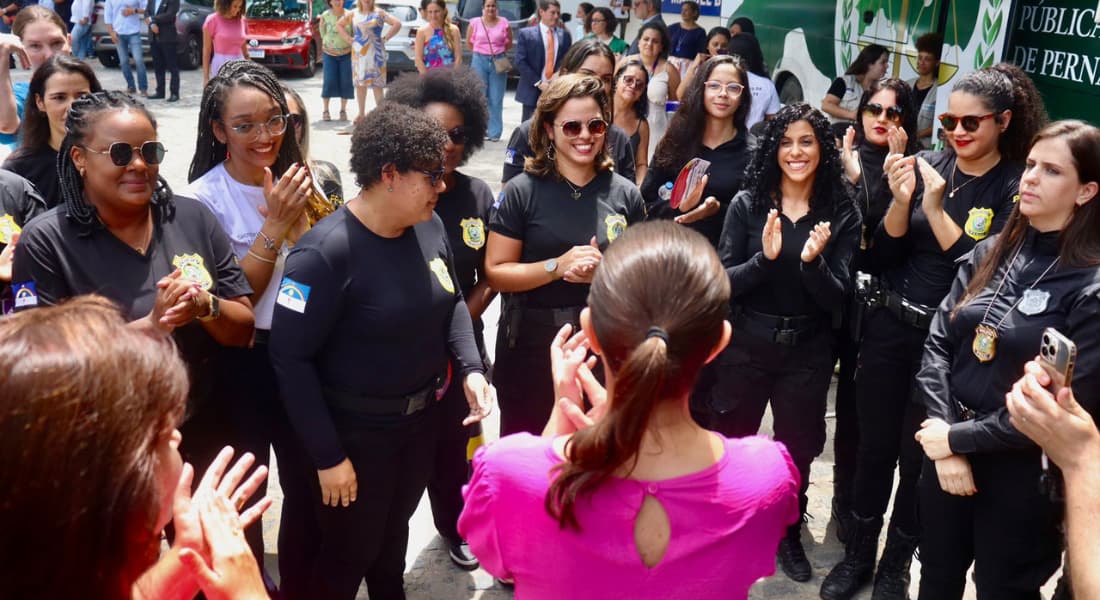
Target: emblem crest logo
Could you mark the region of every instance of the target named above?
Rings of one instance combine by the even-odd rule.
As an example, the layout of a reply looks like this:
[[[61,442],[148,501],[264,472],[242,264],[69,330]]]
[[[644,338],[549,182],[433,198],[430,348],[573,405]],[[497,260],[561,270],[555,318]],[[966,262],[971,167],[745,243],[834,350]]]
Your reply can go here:
[[[466,246],[475,250],[480,250],[485,244],[484,221],[479,218],[469,218],[460,220],[460,225],[462,232],[462,238]]]
[[[975,207],[969,210],[968,217],[964,227],[964,232],[974,240],[979,241],[987,237],[991,227],[994,214],[992,209]]]
[[[199,254],[185,254],[183,255],[174,255],[172,262],[173,266],[180,270],[183,278],[195,282],[204,290],[209,291],[213,285],[213,281],[211,276],[204,264],[204,260]]]
[[[428,266],[439,282],[443,289],[452,294],[456,293],[453,281],[450,276],[449,270],[446,262],[441,258],[436,258],[429,262]]]
[[[606,233],[608,241],[611,242],[615,241],[623,232],[628,225],[624,216],[617,214],[612,214],[605,217]]]
[[[1051,296],[1049,292],[1036,289],[1029,289],[1024,291],[1023,295],[1018,305],[1018,310],[1025,315],[1032,316],[1042,313],[1047,309],[1048,302]]]
[[[6,244],[10,244],[14,234],[21,232],[21,228],[16,224],[12,216],[8,214],[0,215],[0,243]]]

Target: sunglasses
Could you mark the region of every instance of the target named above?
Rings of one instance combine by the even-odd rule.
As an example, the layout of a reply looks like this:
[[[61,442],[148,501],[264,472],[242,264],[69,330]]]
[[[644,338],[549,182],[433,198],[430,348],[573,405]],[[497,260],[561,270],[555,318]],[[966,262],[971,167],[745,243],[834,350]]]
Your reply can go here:
[[[451,142],[455,145],[464,145],[468,139],[468,134],[464,126],[458,126],[447,131],[446,133]]]
[[[636,89],[640,89],[646,86],[646,82],[643,78],[631,76],[622,76],[621,81],[624,86]]]
[[[233,131],[242,136],[248,136],[253,139],[259,139],[261,131],[265,131],[271,136],[276,137],[282,135],[286,131],[288,123],[292,120],[290,115],[277,115],[272,117],[265,123],[256,123],[248,122],[230,126]]]
[[[895,106],[891,106],[884,109],[882,105],[878,103],[870,103],[864,106],[863,112],[877,118],[885,112],[886,119],[896,124],[901,122],[905,111],[901,107]]]
[[[707,81],[703,83],[705,90],[711,93],[721,93],[722,89],[731,97],[736,98],[740,96],[744,90],[744,86],[735,82],[724,84],[718,81]]]
[[[571,138],[579,136],[583,129],[587,129],[590,134],[596,136],[605,134],[609,124],[604,120],[600,118],[593,118],[586,123],[576,120],[569,120],[554,124],[560,128],[565,136]]]
[[[115,166],[126,167],[132,162],[134,155],[134,150],[138,150],[144,163],[148,165],[159,165],[164,158],[166,150],[162,143],[155,141],[146,141],[139,147],[133,147],[124,142],[115,142],[110,145],[107,150],[97,150],[86,146],[82,146],[85,150],[98,154],[108,155]]]
[[[445,174],[445,167],[441,165],[438,169],[432,170],[414,169],[412,170],[425,175],[429,178],[430,184],[434,189],[443,178]]]
[[[971,115],[959,117],[948,113],[943,113],[938,117],[942,125],[946,131],[950,132],[955,130],[957,125],[961,123],[964,130],[968,132],[974,132],[978,130],[982,121],[995,117],[996,113],[991,113],[979,116],[975,116]]]

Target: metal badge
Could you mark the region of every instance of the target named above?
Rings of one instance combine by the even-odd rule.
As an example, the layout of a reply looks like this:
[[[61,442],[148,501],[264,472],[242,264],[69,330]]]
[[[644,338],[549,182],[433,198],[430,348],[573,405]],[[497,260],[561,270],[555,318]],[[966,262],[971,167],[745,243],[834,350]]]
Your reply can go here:
[[[1028,316],[1033,316],[1041,313],[1046,310],[1051,294],[1046,291],[1035,289],[1028,289],[1023,292],[1023,296],[1019,303],[1018,308],[1021,313]]]

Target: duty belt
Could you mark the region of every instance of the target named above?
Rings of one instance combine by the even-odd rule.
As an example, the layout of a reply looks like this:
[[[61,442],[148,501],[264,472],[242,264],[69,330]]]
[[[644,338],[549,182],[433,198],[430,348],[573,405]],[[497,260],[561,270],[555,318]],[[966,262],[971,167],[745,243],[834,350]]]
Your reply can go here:
[[[881,290],[881,304],[887,308],[894,316],[904,323],[916,328],[927,331],[937,309],[907,300],[897,292],[890,290]]]
[[[422,389],[406,395],[394,397],[375,397],[337,390],[330,388],[325,388],[323,392],[326,403],[331,407],[345,412],[363,415],[373,415],[408,416],[419,412],[428,407],[435,398],[440,381],[436,381]]]
[[[760,337],[778,344],[793,346],[803,342],[811,337],[819,331],[822,318],[812,315],[803,315],[781,316],[762,313],[743,308],[737,308],[735,318],[735,326],[755,336]]]

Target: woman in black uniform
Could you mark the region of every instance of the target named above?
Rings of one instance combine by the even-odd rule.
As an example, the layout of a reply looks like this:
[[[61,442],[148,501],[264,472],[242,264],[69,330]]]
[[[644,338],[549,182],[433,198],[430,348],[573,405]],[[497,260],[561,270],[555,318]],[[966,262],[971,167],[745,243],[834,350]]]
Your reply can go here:
[[[958,260],[979,241],[999,231],[1010,213],[1029,140],[1045,119],[1038,91],[1022,71],[1007,64],[968,73],[956,83],[948,101],[948,110],[941,118],[950,148],[941,152],[923,152],[914,156],[889,155],[884,165],[893,199],[875,235],[868,259],[882,269],[877,292],[869,297],[864,318],[856,387],[860,434],[854,500],[853,530],[843,559],[822,582],[821,595],[827,600],[851,598],[874,573],[878,539],[893,486],[895,464],[900,474],[885,551],[875,577],[876,598],[905,598],[909,584],[909,564],[919,536],[915,493],[920,467],[920,450],[913,437],[924,417],[925,410],[914,398],[913,384],[934,310],[948,293]]]
[[[387,100],[422,110],[437,120],[447,134],[444,163],[445,192],[440,193],[435,212],[443,222],[454,258],[455,271],[473,323],[476,343],[484,361],[486,356],[481,316],[495,294],[486,281],[484,267],[486,237],[493,194],[486,182],[457,171],[484,143],[488,120],[488,110],[482,82],[474,71],[467,69],[438,68],[417,77],[401,77],[388,88]],[[427,486],[436,528],[447,544],[451,560],[461,568],[474,569],[479,564],[457,531],[457,521],[463,506],[461,488],[468,481],[467,446],[471,437],[479,435],[479,425],[462,426],[464,403],[460,386],[451,386],[444,401],[450,412],[440,420],[439,438],[432,477]]]
[[[270,349],[280,391],[293,426],[317,469],[313,506],[320,524],[319,552],[314,556],[310,592],[316,598],[353,599],[364,577],[372,599],[404,598],[403,577],[409,520],[428,482],[436,447],[437,419],[451,410],[435,408],[447,385],[463,386],[470,413],[464,423],[481,421],[493,400],[465,302],[454,282],[457,277],[442,222],[432,212],[443,188],[445,133],[436,120],[420,110],[385,102],[361,121],[353,132],[351,164],[362,190],[354,199],[306,233],[291,252],[276,298]]]
[[[181,453],[192,464],[209,464],[230,438],[224,428],[224,406],[211,378],[220,346],[247,346],[252,338],[251,290],[232,252],[230,242],[210,211],[191,199],[174,197],[166,182],[157,174],[166,149],[157,139],[156,121],[143,105],[121,92],[100,92],[74,100],[66,120],[66,136],[59,152],[58,168],[63,204],[42,215],[26,228],[15,250],[13,288],[17,310],[56,304],[76,295],[98,293],[119,304],[130,325],[160,336],[173,335],[189,368],[192,382],[186,420],[180,429],[184,436]]]
[[[648,219],[673,219],[700,232],[717,248],[726,210],[735,194],[741,189],[745,168],[750,156],[747,151],[745,122],[751,103],[747,75],[742,63],[731,56],[718,56],[705,61],[698,75],[689,85],[664,137],[657,145],[652,165],[640,190],[646,203]],[[712,162],[702,191],[693,190],[691,196],[676,208],[670,207],[668,194],[685,164],[695,157]]]
[[[580,310],[585,306],[590,280],[605,248],[630,224],[644,220],[644,203],[634,183],[612,171],[605,136],[610,121],[609,100],[599,79],[580,75],[566,75],[557,77],[540,98],[531,128],[532,156],[526,160],[526,171],[507,183],[491,218],[486,255],[486,272],[491,288],[507,293],[498,330],[494,379],[502,402],[501,435],[525,431],[540,434],[553,405],[553,387],[549,365],[549,346],[558,330],[568,322],[577,328]]]
[[[1027,361],[1038,353],[1044,328],[1053,327],[1076,343],[1078,355],[1071,385],[1090,413],[1097,415],[1096,390],[1100,384],[1100,203],[1095,199],[1100,188],[1100,129],[1076,120],[1052,123],[1037,134],[1019,184],[1020,197],[1001,235],[978,245],[955,278],[951,291],[934,318],[917,379],[918,395],[930,415],[917,436],[926,456],[919,489],[922,521],[920,599],[952,600],[962,597],[971,561],[979,599],[1040,599],[1039,590],[1060,565],[1062,541],[1059,531],[1062,509],[1039,485],[1043,472],[1041,450],[1010,423],[1004,399]]]
[[[744,189],[734,198],[726,215],[718,252],[731,278],[734,330],[740,332],[718,359],[716,382],[709,395],[710,428],[733,438],[757,433],[767,404],[771,402],[776,439],[784,443],[801,474],[800,515],[806,515],[811,462],[824,448],[826,396],[833,371],[833,321],[840,311],[850,279],[850,261],[859,244],[860,217],[843,177],[839,156],[826,117],[806,103],[783,107],[762,133],[760,146],[748,168]],[[781,569],[792,579],[805,582],[813,575],[800,540],[802,518],[789,527],[777,551]]]
[[[911,87],[901,79],[888,79],[881,82],[875,82],[861,100],[855,127],[850,127],[844,136],[841,157],[847,179],[855,186],[854,197],[862,217],[860,248],[852,260],[852,279],[856,279],[859,272],[878,275],[879,270],[869,260],[873,236],[892,198],[883,171],[885,157],[891,153],[912,154],[919,150],[916,139],[916,114]],[[851,528],[852,495],[858,448],[858,421],[855,392],[855,375],[858,356],[862,307],[854,298],[855,288],[854,284],[844,307],[845,316],[837,336],[837,353],[840,362],[835,403],[834,457],[832,515],[839,541],[846,544]]]

